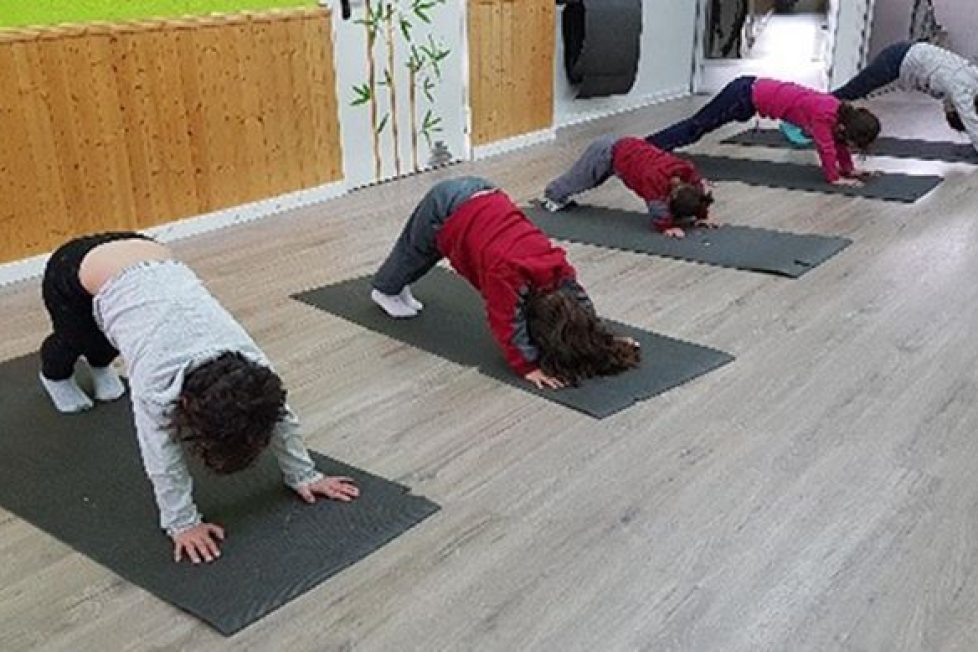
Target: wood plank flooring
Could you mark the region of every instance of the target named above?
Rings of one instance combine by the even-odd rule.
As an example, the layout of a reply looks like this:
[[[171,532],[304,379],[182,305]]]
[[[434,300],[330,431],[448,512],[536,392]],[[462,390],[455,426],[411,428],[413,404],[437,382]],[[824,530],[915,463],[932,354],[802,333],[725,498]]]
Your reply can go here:
[[[370,557],[228,640],[10,515],[0,511],[0,650],[554,650],[978,650],[978,403],[978,168],[876,158],[867,164],[894,170],[946,173],[947,181],[935,192],[912,206],[723,184],[716,190],[718,220],[796,231],[845,235],[855,244],[799,281],[574,245],[566,247],[602,313],[611,317],[734,353],[739,359],[718,371],[599,423],[287,299],[292,292],[370,272],[380,263],[413,205],[433,180],[456,174],[487,175],[523,201],[531,198],[595,136],[610,131],[642,135],[688,113],[704,99],[694,97],[563,130],[557,142],[356,192],[319,206],[177,243],[175,248],[254,335],[284,375],[313,448],[402,482],[443,505],[440,513]],[[35,280],[0,290],[0,360],[36,350],[48,327]],[[939,103],[890,94],[874,102],[891,134],[946,139]],[[738,149],[713,144],[739,126],[711,136],[698,151],[814,163],[812,153]],[[613,205],[639,206],[615,181],[588,199]]]

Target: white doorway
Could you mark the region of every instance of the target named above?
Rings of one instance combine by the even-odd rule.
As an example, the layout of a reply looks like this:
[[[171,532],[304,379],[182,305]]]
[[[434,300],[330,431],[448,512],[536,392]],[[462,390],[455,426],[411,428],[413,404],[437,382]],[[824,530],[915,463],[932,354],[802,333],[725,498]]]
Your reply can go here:
[[[848,79],[864,65],[868,46],[873,0],[700,0],[700,30],[695,47],[697,57],[694,72],[694,92],[714,93],[739,75],[765,76],[799,83],[818,89],[830,88],[839,79]]]
[[[469,153],[466,118],[466,41],[464,3],[457,0],[350,0],[351,16],[347,21],[342,18],[338,0],[334,3],[335,59],[344,172],[347,187],[354,188],[406,175],[467,158]]]

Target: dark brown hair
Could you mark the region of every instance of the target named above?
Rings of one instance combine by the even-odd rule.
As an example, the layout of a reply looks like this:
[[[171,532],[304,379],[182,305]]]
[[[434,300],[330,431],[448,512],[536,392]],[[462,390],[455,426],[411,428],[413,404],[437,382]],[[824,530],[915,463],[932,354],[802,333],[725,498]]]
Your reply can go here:
[[[538,363],[543,372],[571,385],[577,385],[580,381],[590,377],[615,375],[637,366],[640,361],[640,351],[630,343],[620,338],[610,331],[594,313],[568,294],[557,290],[548,292],[531,292],[527,302],[527,319],[530,337],[540,352]]]
[[[701,184],[682,183],[673,190],[668,203],[670,213],[676,220],[707,219],[709,207],[714,202],[712,194],[704,189]]]
[[[960,115],[954,108],[945,110],[945,117],[948,124],[952,129],[961,132],[965,132],[965,127]],[[976,114],[978,114],[978,97],[977,95],[974,102]]]
[[[170,425],[175,437],[188,445],[192,453],[199,457],[209,469],[220,474],[234,473],[248,467],[268,445],[274,428],[285,415],[286,392],[279,377],[270,369],[247,358],[239,352],[225,352],[219,356],[194,368],[186,374],[179,399],[171,406]]]
[[[876,139],[880,133],[881,127],[879,119],[869,110],[861,107],[856,107],[847,102],[842,102],[838,108],[837,119],[837,124],[839,128],[838,136],[841,140],[852,143],[858,150],[866,150]]]

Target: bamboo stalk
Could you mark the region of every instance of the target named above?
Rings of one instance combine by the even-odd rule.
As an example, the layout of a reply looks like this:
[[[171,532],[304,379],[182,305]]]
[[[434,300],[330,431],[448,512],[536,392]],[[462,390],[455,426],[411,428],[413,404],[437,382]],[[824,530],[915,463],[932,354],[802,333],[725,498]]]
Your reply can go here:
[[[396,72],[394,65],[395,45],[393,23],[393,6],[388,2],[384,16],[387,32],[388,60],[389,83],[388,87],[390,102],[390,112],[391,128],[394,150],[396,176],[402,175],[402,168],[400,156],[398,120],[397,111]]]
[[[370,115],[374,165],[374,179],[380,179],[382,172],[382,158],[380,142],[380,135],[378,131],[378,117],[376,71],[376,62],[374,54],[374,48],[376,39],[374,31],[369,21],[365,26],[367,33],[368,84],[370,91]],[[373,17],[371,0],[365,0],[365,9],[371,22]]]
[[[410,109],[411,131],[411,136],[413,163],[413,170],[416,172],[422,168],[419,163],[417,115],[417,94],[416,90],[417,76],[414,66],[415,61],[412,61],[410,72],[409,99]]]

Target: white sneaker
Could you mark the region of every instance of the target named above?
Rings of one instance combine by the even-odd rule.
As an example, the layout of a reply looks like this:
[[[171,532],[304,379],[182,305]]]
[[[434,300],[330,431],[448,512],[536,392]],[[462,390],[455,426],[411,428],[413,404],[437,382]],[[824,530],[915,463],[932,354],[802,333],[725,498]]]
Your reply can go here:
[[[559,202],[549,198],[545,197],[539,200],[540,206],[549,212],[553,213],[560,212],[569,208],[578,205],[572,200],[568,200],[564,202]]]
[[[419,313],[425,306],[413,296],[410,286],[405,286],[399,295],[398,295],[402,302]]]
[[[402,300],[401,295],[388,295],[383,293],[376,289],[373,289],[370,296],[372,300],[378,305],[391,317],[398,319],[415,317],[418,314],[416,310]]]

